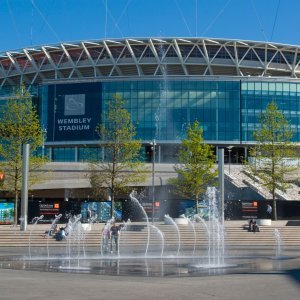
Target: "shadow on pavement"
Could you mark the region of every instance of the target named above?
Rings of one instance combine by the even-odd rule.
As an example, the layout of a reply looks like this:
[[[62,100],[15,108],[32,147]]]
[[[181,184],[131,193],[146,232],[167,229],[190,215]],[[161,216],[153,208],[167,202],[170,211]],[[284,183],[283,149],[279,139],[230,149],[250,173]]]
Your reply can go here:
[[[292,270],[287,270],[286,273],[294,280],[299,284],[300,284],[300,269],[290,269]]]

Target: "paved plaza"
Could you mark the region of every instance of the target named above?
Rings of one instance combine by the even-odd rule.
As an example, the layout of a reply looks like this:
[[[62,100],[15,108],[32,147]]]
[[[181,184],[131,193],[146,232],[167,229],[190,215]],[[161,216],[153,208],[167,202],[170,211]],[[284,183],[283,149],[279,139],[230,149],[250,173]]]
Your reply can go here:
[[[300,291],[300,270],[299,247],[285,252],[286,257],[281,259],[274,259],[271,248],[263,249],[259,246],[252,249],[235,250],[234,255],[242,255],[243,259],[237,256],[234,260],[242,265],[246,265],[247,256],[250,263],[245,270],[241,267],[220,273],[219,272],[193,273],[188,274],[184,272],[186,266],[179,261],[173,268],[181,268],[182,273],[175,274],[173,269],[168,270],[168,260],[161,263],[157,260],[155,264],[152,260],[134,261],[113,259],[93,261],[90,266],[97,267],[97,272],[91,271],[85,272],[79,268],[69,272],[60,268],[63,260],[59,261],[56,269],[54,263],[44,260],[43,264],[35,268],[36,261],[27,260],[14,262],[11,258],[21,257],[28,253],[28,247],[0,247],[0,299],[23,299],[83,299],[128,299],[132,300],[139,299],[222,299],[241,299],[245,300],[262,299],[282,300],[299,299]],[[276,227],[284,229],[285,223],[277,222]],[[252,259],[256,252],[260,259]],[[241,223],[234,223],[234,227],[243,225]],[[244,238],[245,233],[241,230],[240,236]],[[79,263],[83,266],[87,262],[83,261]],[[16,269],[14,269],[14,263],[16,263]]]
[[[196,277],[180,278],[151,278],[147,277],[111,276],[102,276],[86,274],[69,274],[49,272],[39,272],[16,270],[4,270],[2,269],[0,273],[0,299],[11,300],[20,299],[24,300],[45,299],[98,299],[126,300],[145,299],[170,299],[174,300],[191,299],[228,299],[232,300],[239,299],[248,300],[259,299],[286,300],[299,299],[300,291],[300,270],[284,274],[242,274],[219,276]]]
[[[258,244],[251,249],[237,249],[226,258],[226,262],[236,262],[240,265],[234,269],[229,268],[223,272],[213,270],[204,272],[194,271],[195,267],[194,263],[176,258],[177,264],[166,259],[160,260],[143,259],[137,260],[110,258],[106,260],[101,258],[94,260],[82,260],[80,264],[81,268],[72,270],[62,269],[63,259],[56,263],[45,259],[41,262],[34,260],[19,260],[17,259],[28,254],[28,248],[19,246],[13,247],[0,246],[0,299],[73,299],[131,299],[222,299],[249,299],[280,300],[299,299],[300,291],[300,268],[299,247],[286,247],[283,258],[275,259],[272,248],[266,243],[265,247]],[[285,222],[278,222],[274,225],[283,231]],[[229,222],[231,227],[242,226],[241,222]],[[237,236],[243,237],[246,233],[240,230]],[[88,267],[89,271],[85,272],[84,266]],[[2,229],[11,230],[6,227],[1,227]],[[37,230],[42,231],[43,226]],[[15,238],[15,243],[19,242]]]

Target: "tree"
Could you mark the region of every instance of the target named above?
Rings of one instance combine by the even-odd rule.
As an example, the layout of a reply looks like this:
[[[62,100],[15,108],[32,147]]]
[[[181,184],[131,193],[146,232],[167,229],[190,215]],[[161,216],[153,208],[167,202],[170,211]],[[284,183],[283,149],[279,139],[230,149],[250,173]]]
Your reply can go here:
[[[185,197],[194,199],[196,208],[196,214],[198,214],[198,202],[200,195],[205,193],[206,188],[208,184],[214,184],[214,180],[217,174],[217,171],[214,166],[215,160],[215,156],[213,152],[213,147],[203,142],[203,129],[196,120],[194,123],[187,128],[187,138],[183,140],[179,152],[179,163],[174,168],[179,177],[170,179],[169,183],[175,186],[176,190]]]
[[[276,189],[285,190],[288,186],[285,180],[285,175],[290,172],[294,171],[295,167],[288,165],[287,158],[291,158],[295,156],[295,148],[291,141],[293,134],[288,121],[285,118],[282,112],[278,110],[276,103],[273,101],[267,105],[266,110],[259,116],[260,126],[257,130],[254,131],[253,136],[257,143],[257,144],[250,148],[250,154],[254,159],[256,163],[248,164],[248,170],[254,175],[261,179],[263,185],[268,189],[272,196],[273,208],[273,216],[274,220],[277,220],[276,196]]]
[[[26,90],[25,86],[23,84],[7,101],[6,105],[2,106],[1,110],[0,135],[1,142],[0,146],[1,168],[4,171],[5,177],[3,184],[3,189],[13,193],[15,200],[15,214],[14,216],[15,224],[17,224],[19,192],[21,188],[22,174],[22,144],[30,144],[30,162],[29,169],[33,170],[41,166],[45,161],[45,159],[37,156],[36,153],[37,149],[41,146],[43,141],[42,132],[36,110],[32,102],[31,96]],[[40,176],[34,175],[31,172],[29,178],[31,184],[35,183]]]
[[[105,161],[95,161],[90,163],[90,170],[89,175],[91,187],[98,195],[103,193],[103,189],[108,190],[111,201],[111,217],[114,218],[114,213],[115,199],[118,194],[123,191],[127,191],[130,185],[135,185],[145,180],[145,171],[140,159],[141,141],[133,139],[136,134],[134,125],[131,120],[129,112],[125,108],[124,100],[120,96],[116,94],[108,104],[107,110],[102,119],[104,123],[98,124],[96,130],[100,137],[102,150],[105,152]]]

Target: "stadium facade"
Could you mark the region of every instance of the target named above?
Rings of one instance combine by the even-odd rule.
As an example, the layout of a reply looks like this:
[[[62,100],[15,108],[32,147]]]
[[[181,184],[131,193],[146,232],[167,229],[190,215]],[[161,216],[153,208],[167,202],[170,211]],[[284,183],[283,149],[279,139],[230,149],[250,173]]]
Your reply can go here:
[[[239,163],[247,157],[249,145],[253,144],[253,131],[259,124],[258,117],[270,101],[274,100],[290,122],[294,134],[293,141],[300,145],[300,47],[296,46],[264,42],[237,40],[198,38],[142,38],[137,39],[97,40],[26,48],[16,51],[9,51],[0,54],[0,96],[3,101],[8,98],[13,88],[23,82],[28,86],[37,104],[42,126],[45,131],[45,152],[53,163],[53,168],[63,168],[60,162],[64,162],[68,172],[82,170],[82,164],[92,156],[105,158],[95,128],[98,123],[105,122],[101,118],[111,98],[117,93],[126,101],[126,105],[137,128],[137,136],[143,143],[145,161],[151,162],[151,153],[150,142],[155,138],[157,145],[157,162],[162,169],[171,170],[165,164],[176,162],[178,146],[185,134],[187,125],[197,120],[203,125],[205,141],[217,147],[225,147],[225,160],[231,159],[231,163]],[[61,181],[51,186],[46,184],[40,189],[59,189],[66,190],[68,184]],[[72,189],[88,187],[77,183]]]

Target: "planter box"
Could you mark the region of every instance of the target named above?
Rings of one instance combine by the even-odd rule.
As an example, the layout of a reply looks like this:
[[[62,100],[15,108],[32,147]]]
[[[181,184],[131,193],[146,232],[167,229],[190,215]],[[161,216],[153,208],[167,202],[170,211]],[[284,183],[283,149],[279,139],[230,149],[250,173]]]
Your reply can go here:
[[[271,226],[272,224],[272,220],[270,219],[257,219],[257,224],[260,226]]]

